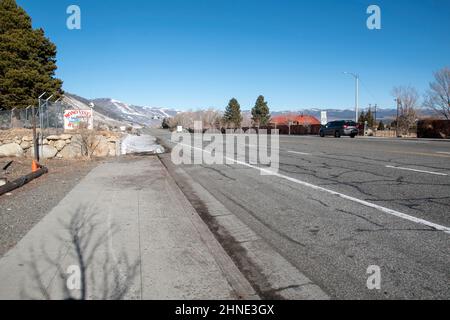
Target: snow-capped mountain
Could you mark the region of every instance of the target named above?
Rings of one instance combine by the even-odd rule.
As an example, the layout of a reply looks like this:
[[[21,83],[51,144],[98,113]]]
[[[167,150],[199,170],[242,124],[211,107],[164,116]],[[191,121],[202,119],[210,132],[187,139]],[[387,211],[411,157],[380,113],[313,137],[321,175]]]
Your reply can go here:
[[[95,106],[95,110],[119,121],[123,121],[148,126],[159,126],[164,118],[172,117],[177,114],[177,111],[171,109],[143,106],[131,105],[114,99],[104,98],[102,99],[96,99],[92,100]]]
[[[95,99],[91,100],[72,94],[66,93],[66,99],[71,102],[71,104],[78,108],[83,108],[83,106],[89,106],[90,103],[93,103],[95,112],[110,119],[127,124],[133,125],[152,126],[150,127],[160,126],[163,119],[171,117],[179,113],[175,110],[167,108],[161,108],[145,106],[138,106],[125,103],[114,99],[106,98]]]

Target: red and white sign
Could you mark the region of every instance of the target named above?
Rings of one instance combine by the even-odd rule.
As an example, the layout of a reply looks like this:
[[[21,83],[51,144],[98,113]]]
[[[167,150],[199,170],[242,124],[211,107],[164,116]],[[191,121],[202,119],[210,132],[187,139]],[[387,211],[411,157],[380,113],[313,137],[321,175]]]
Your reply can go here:
[[[65,130],[83,129],[87,129],[92,130],[93,128],[93,110],[65,110],[64,115],[64,126]]]

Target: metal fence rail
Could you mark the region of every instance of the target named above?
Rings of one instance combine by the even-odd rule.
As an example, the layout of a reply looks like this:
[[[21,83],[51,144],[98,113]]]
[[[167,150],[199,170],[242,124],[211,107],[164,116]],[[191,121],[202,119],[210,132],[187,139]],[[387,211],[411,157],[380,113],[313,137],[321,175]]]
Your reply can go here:
[[[64,103],[58,102],[56,103],[48,102],[38,107],[34,108],[36,117],[36,128],[41,129],[45,136],[45,131],[58,132],[62,132],[64,128],[64,118],[63,116],[66,109],[73,109],[73,107]],[[27,108],[8,110],[0,110],[0,130],[15,129],[32,129],[32,115],[33,109],[31,106]]]
[[[45,139],[51,135],[58,135],[64,132],[64,115],[66,110],[85,110],[67,96],[59,99],[54,102],[51,101],[52,95],[45,99],[46,93],[43,93],[37,100],[37,105],[24,108],[16,108],[11,110],[7,110],[0,108],[0,130],[23,129],[33,129],[33,135],[35,159],[39,161],[40,156],[44,156],[44,149]]]

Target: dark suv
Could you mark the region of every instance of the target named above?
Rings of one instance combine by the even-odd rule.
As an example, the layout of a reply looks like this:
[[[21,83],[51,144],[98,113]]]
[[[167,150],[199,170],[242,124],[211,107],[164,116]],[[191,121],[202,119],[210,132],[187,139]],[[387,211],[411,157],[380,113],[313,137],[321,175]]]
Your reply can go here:
[[[339,138],[342,136],[349,136],[353,138],[358,135],[358,128],[356,122],[347,120],[342,120],[340,121],[334,121],[330,122],[326,125],[321,127],[319,134],[321,137],[325,137],[327,135],[332,135],[337,138]]]

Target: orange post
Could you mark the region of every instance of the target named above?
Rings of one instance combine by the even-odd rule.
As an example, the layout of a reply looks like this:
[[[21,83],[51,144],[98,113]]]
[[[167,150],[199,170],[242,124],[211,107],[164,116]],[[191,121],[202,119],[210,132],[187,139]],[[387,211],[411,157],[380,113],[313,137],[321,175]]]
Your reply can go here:
[[[40,165],[39,164],[36,160],[32,160],[32,172],[35,172],[39,170],[40,169]]]

